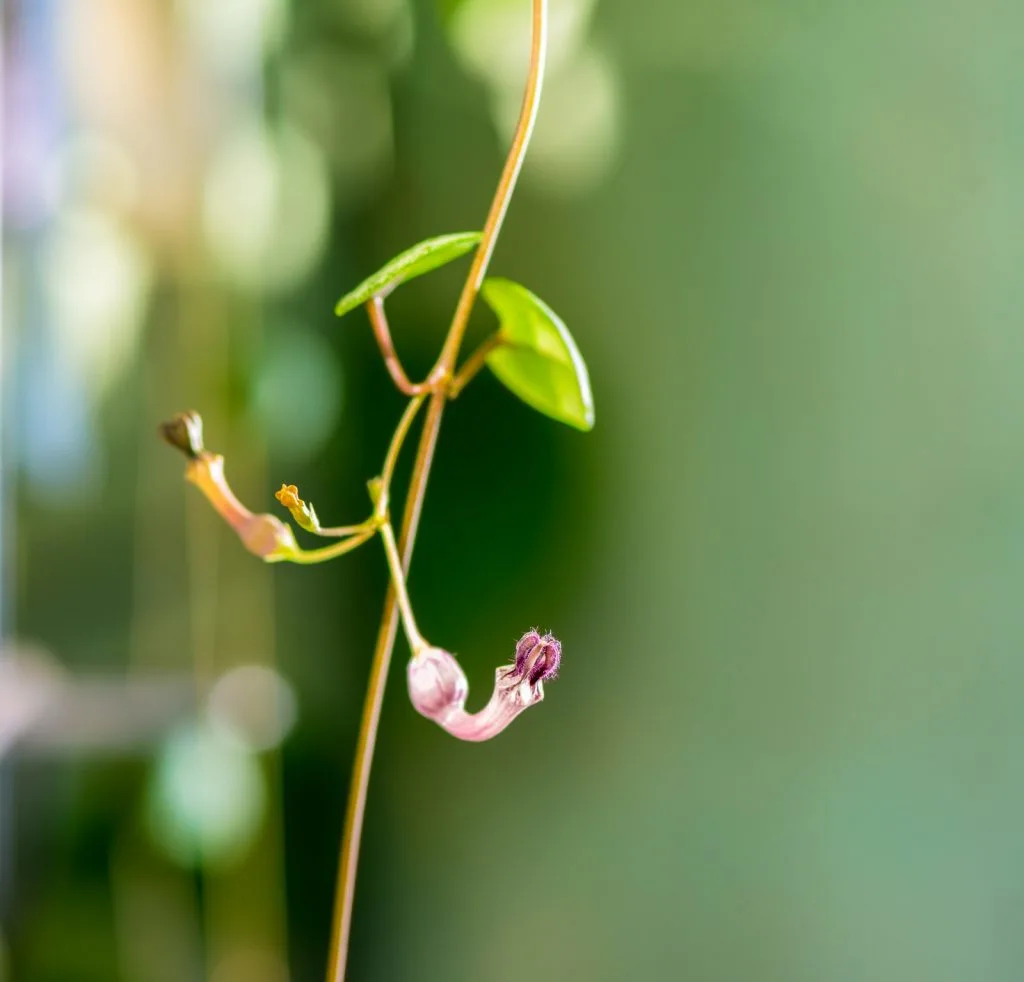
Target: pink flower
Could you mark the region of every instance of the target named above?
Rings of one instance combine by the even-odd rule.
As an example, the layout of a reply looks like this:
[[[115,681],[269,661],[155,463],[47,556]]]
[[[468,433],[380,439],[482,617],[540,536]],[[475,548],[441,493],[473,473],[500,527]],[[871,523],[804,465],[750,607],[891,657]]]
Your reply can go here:
[[[468,682],[456,659],[445,650],[430,646],[422,649],[412,657],[408,667],[408,689],[414,709],[459,739],[476,742],[489,739],[502,731],[525,709],[541,701],[544,697],[543,682],[555,678],[560,664],[561,644],[552,636],[530,631],[517,643],[514,664],[497,668],[494,691],[488,704],[476,714],[466,713],[464,706],[468,691]]]
[[[267,514],[254,514],[237,499],[226,480],[223,456],[206,451],[203,445],[202,420],[196,412],[180,413],[169,422],[161,425],[160,431],[165,440],[185,455],[188,461],[185,474],[187,480],[196,485],[216,510],[233,529],[247,550],[269,563],[293,558],[298,551],[294,536],[290,528],[274,516]]]

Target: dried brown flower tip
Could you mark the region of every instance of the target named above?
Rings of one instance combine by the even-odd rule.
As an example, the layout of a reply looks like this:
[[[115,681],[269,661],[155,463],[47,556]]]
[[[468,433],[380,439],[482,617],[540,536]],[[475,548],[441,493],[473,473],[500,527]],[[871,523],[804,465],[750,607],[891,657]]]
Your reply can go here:
[[[159,428],[160,435],[169,444],[183,453],[190,459],[195,460],[205,453],[203,442],[203,426],[201,416],[193,411],[176,414],[171,421],[162,423]]]

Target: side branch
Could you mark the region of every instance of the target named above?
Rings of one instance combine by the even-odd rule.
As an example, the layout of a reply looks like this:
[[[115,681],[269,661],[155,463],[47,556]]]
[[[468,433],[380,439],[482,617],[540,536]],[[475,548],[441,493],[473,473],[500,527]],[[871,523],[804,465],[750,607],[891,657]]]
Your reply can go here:
[[[448,387],[448,395],[449,399],[455,399],[484,366],[490,353],[505,343],[501,338],[500,334],[496,333],[485,340],[472,354],[458,371]]]
[[[381,296],[373,296],[366,305],[372,327],[386,367],[397,388],[407,396],[423,395],[431,389],[429,382],[411,383],[399,360],[392,341],[388,324],[384,310],[384,302]]]

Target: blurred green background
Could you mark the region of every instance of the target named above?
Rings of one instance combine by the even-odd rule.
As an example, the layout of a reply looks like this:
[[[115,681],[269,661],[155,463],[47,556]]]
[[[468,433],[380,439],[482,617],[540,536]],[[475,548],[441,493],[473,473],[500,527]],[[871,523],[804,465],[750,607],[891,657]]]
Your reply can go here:
[[[532,413],[486,374],[446,414],[410,583],[423,632],[462,657],[477,706],[519,634],[534,624],[563,639],[563,672],[544,701],[491,744],[461,745],[413,712],[404,693],[404,642],[397,649],[370,793],[350,964],[352,980],[1000,982],[1024,978],[1024,719],[1019,709],[1024,672],[1024,413],[1022,303],[1024,8],[997,2],[553,0],[552,66],[536,140],[492,269],[527,284],[566,319],[591,367],[598,426],[587,437]],[[375,543],[325,568],[265,567],[246,554],[181,476],[181,460],[155,438],[156,423],[180,409],[198,409],[243,501],[267,511],[281,481],[296,482],[329,524],[357,521],[400,408],[361,312],[337,322],[333,302],[392,255],[428,235],[480,227],[502,161],[525,64],[529,0],[10,0],[4,3],[3,575],[0,680],[0,974],[18,982],[279,982],[323,977],[343,808],[359,713],[386,575]],[[458,293],[461,264],[405,286],[388,303],[396,343],[413,378],[431,366]],[[477,311],[473,339],[492,323]]]

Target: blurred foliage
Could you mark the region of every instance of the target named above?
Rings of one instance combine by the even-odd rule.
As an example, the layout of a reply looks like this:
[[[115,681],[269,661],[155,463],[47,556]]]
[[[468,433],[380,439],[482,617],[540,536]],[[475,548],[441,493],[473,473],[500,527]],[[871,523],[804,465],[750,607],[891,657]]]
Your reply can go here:
[[[627,4],[554,1],[560,30],[533,153],[497,252],[495,270],[527,284],[559,311],[587,356],[601,419],[587,438],[531,412],[485,372],[446,413],[410,584],[423,632],[460,655],[478,697],[526,627],[551,628],[564,642],[563,673],[544,704],[492,744],[467,748],[416,716],[405,697],[400,642],[372,781],[354,927],[353,980],[665,979],[1008,982],[1024,974],[1020,683],[1024,682],[1024,402],[1019,261],[1024,143],[1019,107],[1024,9],[1003,5],[637,0]],[[14,982],[245,980],[319,978],[324,966],[344,794],[386,569],[375,546],[323,568],[262,568],[180,482],[181,461],[155,439],[156,423],[178,409],[198,408],[246,503],[268,509],[282,480],[300,485],[328,524],[356,521],[400,409],[361,312],[338,324],[336,298],[410,243],[447,228],[479,228],[497,175],[517,89],[526,0],[465,0],[440,17],[434,0],[19,1],[4,5],[3,624],[7,647],[33,642],[74,679],[60,713],[3,758],[0,780],[0,953]],[[99,739],[118,714],[90,712],[96,678],[186,679],[200,696],[229,669],[256,664],[277,670],[295,690],[297,723],[283,744],[256,752],[267,809],[247,853],[225,866],[181,867],[158,849],[144,815],[162,741]],[[458,264],[407,284],[388,303],[394,339],[412,378],[429,369],[458,294]],[[479,310],[469,344],[494,326]]]

